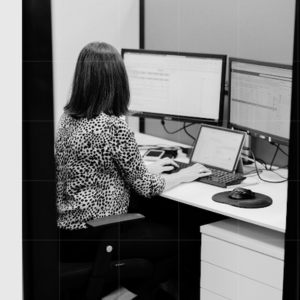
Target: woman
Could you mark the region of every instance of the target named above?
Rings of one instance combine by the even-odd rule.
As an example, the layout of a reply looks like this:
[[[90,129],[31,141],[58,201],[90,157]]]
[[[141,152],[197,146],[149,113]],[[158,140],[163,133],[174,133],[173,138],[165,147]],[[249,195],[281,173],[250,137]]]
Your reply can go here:
[[[149,198],[157,195],[183,182],[194,181],[205,168],[198,164],[171,175],[160,174],[178,165],[172,159],[164,159],[146,167],[142,159],[133,133],[121,117],[127,113],[130,97],[127,74],[122,58],[115,48],[105,43],[94,42],[85,46],[79,55],[75,70],[70,99],[60,120],[56,138],[55,153],[57,172],[57,192],[58,226],[61,230],[61,238],[71,241],[87,240],[82,244],[70,248],[68,255],[84,260],[94,253],[96,248],[97,236],[87,227],[86,222],[93,219],[113,215],[123,214],[127,212],[130,201],[130,190]],[[143,222],[136,225],[123,226],[121,230],[120,243],[120,257],[125,258],[138,255],[146,258],[158,265],[163,261],[178,253],[178,232],[171,227]],[[144,283],[145,289],[152,286],[153,282]],[[134,291],[139,293],[138,289]]]

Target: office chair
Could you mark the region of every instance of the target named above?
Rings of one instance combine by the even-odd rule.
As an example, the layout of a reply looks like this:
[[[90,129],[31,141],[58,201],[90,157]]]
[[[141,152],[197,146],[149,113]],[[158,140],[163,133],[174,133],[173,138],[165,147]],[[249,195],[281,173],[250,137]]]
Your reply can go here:
[[[60,262],[60,288],[61,300],[73,300],[78,299],[83,300],[98,300],[103,297],[104,285],[108,285],[113,282],[118,283],[123,280],[145,279],[151,277],[154,272],[154,268],[151,262],[139,258],[114,261],[111,260],[115,245],[117,241],[118,225],[125,222],[135,222],[143,220],[145,218],[142,214],[127,214],[102,218],[88,222],[91,227],[103,227],[101,239],[94,262]],[[139,297],[138,299],[154,299],[157,291],[153,290],[152,293],[147,292],[147,295]]]

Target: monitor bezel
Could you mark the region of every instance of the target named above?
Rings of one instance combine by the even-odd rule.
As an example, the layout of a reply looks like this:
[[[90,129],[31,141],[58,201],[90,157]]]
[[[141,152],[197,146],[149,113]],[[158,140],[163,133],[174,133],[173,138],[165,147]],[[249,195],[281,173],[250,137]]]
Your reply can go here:
[[[222,125],[223,121],[224,102],[225,90],[225,81],[226,71],[227,55],[216,54],[200,53],[188,52],[166,51],[152,50],[123,48],[121,51],[122,58],[124,59],[124,55],[126,52],[148,54],[167,55],[184,56],[204,58],[219,59],[222,61],[222,66],[221,83],[219,105],[219,112],[218,119],[211,119],[195,117],[179,115],[175,115],[162,113],[155,113],[139,111],[129,111],[128,116],[134,116],[143,118],[147,118],[165,120],[174,121],[196,123],[203,123],[217,125]]]
[[[235,129],[243,131],[246,131],[249,136],[257,138],[282,145],[289,146],[289,138],[282,137],[262,131],[261,131],[231,122],[230,116],[231,110],[231,85],[232,63],[235,62],[246,63],[270,67],[275,67],[284,69],[293,70],[291,65],[268,62],[241,58],[229,57],[228,62],[228,128]]]

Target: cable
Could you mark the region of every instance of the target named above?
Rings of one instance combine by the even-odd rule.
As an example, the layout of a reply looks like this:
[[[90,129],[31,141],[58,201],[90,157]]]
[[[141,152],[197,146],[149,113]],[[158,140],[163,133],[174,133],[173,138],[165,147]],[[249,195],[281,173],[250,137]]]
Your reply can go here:
[[[281,149],[279,144],[276,145],[274,142],[271,142],[269,143],[277,147],[281,152],[287,156],[289,156],[285,151]]]
[[[247,156],[243,154],[241,154],[241,158],[247,159],[248,160],[254,163],[256,162],[260,163],[266,170],[266,166],[264,162],[264,164],[262,163],[257,159],[256,160]],[[251,151],[250,148],[247,150]],[[251,170],[250,174],[252,172]]]
[[[264,166],[265,170],[268,170],[267,165],[265,162],[266,161],[261,160],[263,159],[257,158],[256,157],[256,161],[260,163],[260,164]]]
[[[277,171],[277,169],[275,170],[269,170],[282,178],[287,179],[285,177],[275,171]]]
[[[277,147],[277,148],[274,155],[270,165],[269,170],[272,170],[273,163],[278,152],[279,148],[279,146],[277,146],[274,144],[275,147]]]
[[[287,156],[289,156],[286,152],[281,149],[279,145],[279,150],[284,154]]]
[[[174,134],[180,131],[185,129],[186,128],[191,126],[195,124],[193,123],[192,123],[188,125],[184,126],[173,132],[170,132],[166,129],[165,122],[164,120],[161,120],[161,124],[162,124],[166,132],[170,134]]]
[[[279,150],[288,157],[288,154],[280,148],[280,145],[273,142],[271,142],[269,143],[277,148],[272,160],[271,164],[270,165],[269,170],[272,171],[272,166],[276,156],[278,152],[278,150]]]
[[[195,141],[195,139],[186,129],[187,126],[186,125],[185,126],[186,122],[184,122],[184,127],[183,128],[186,134],[189,136]],[[195,125],[193,123],[190,125]]]
[[[260,180],[265,181],[263,182],[274,183],[279,183],[286,182],[287,180],[287,179],[279,181],[272,181],[266,180],[260,177],[258,168],[257,167],[255,156],[252,150],[250,148],[250,151],[252,155],[252,156],[254,159],[254,163],[257,174]],[[282,176],[276,173],[278,175],[283,178]],[[269,170],[273,172],[275,171]]]
[[[248,177],[253,177],[257,175],[257,172],[258,170],[260,174],[263,170],[263,169],[256,168],[255,170],[252,170],[244,174],[245,175]],[[254,159],[250,158],[249,157],[244,155],[245,154],[241,154],[241,158],[243,158],[247,159],[252,162],[254,162],[252,163],[259,162],[264,168],[265,170],[266,168],[267,167],[260,162],[256,160],[256,161]],[[254,175],[250,176],[249,175],[253,174],[254,172]],[[247,149],[250,150],[250,149],[251,148]]]

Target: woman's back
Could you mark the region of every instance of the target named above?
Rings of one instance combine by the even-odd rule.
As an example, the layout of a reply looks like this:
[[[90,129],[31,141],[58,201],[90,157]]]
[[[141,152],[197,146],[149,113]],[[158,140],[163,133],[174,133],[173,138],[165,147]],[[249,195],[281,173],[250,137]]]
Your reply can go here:
[[[59,228],[72,229],[86,228],[85,224],[88,220],[105,216],[126,213],[129,203],[129,190],[131,186],[145,196],[161,193],[164,186],[163,180],[160,175],[154,175],[149,173],[142,160],[132,132],[121,118],[102,113],[97,117],[92,119],[82,118],[76,119],[66,114],[62,116],[57,133],[56,146],[57,190],[57,203],[59,215],[58,224]]]

